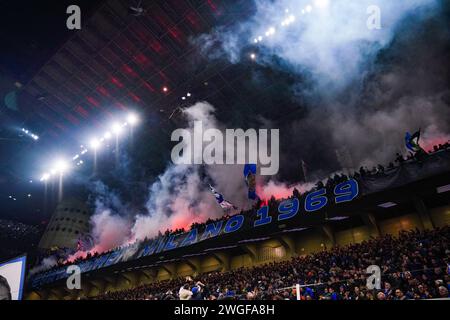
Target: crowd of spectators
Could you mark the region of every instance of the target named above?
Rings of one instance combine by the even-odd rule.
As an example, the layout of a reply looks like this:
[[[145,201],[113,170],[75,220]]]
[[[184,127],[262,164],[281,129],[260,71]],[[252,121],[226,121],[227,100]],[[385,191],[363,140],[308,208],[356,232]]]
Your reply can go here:
[[[413,230],[400,232],[398,237],[386,235],[356,244],[334,248],[309,255],[295,257],[287,261],[274,262],[251,268],[241,268],[226,272],[215,272],[197,275],[195,279],[180,277],[172,280],[160,281],[128,290],[105,293],[94,298],[100,300],[258,300],[297,300],[296,284],[301,284],[300,294],[301,300],[394,300],[417,299],[448,298],[450,286],[449,270],[450,244],[450,227],[425,231]],[[381,267],[381,288],[369,290],[366,286],[367,280],[366,268],[372,264]]]

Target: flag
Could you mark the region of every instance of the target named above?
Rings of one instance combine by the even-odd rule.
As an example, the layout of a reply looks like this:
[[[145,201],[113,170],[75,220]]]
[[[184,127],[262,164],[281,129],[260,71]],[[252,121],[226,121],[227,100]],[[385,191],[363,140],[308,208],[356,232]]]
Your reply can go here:
[[[87,234],[84,234],[80,235],[77,241],[77,251],[87,251],[91,249],[94,245],[94,240],[91,235]]]
[[[246,164],[244,167],[244,175],[248,189],[248,198],[254,200],[258,200],[259,198],[256,193],[256,164]]]
[[[304,162],[302,158],[301,163],[301,165],[303,174],[304,182],[307,182],[307,166],[305,162]]]
[[[210,185],[209,184],[210,189],[214,196],[215,196],[216,200],[222,209],[226,210],[233,209],[238,209],[233,204],[225,200],[222,194],[218,193],[215,188],[214,188]]]
[[[407,148],[408,149],[413,152],[418,152],[424,150],[420,147],[419,143],[420,137],[420,129],[412,135],[408,132],[406,132],[405,137],[405,144]]]

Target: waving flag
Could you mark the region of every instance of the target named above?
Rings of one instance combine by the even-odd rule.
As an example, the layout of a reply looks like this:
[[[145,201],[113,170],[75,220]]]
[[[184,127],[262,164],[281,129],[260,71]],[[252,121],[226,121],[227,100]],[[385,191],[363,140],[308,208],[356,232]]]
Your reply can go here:
[[[77,251],[87,251],[91,249],[94,245],[94,240],[92,236],[88,234],[81,234],[77,241]]]
[[[246,164],[244,167],[244,175],[248,189],[248,198],[254,200],[260,199],[259,198],[256,193],[256,164]]]
[[[233,204],[225,200],[222,194],[218,193],[210,184],[209,186],[218,203],[222,209],[226,210],[233,209],[238,209]]]
[[[409,132],[406,132],[405,139],[405,144],[407,148],[408,149],[413,152],[418,152],[424,150],[420,147],[419,143],[420,135],[420,128],[419,131],[415,132],[412,136]]]

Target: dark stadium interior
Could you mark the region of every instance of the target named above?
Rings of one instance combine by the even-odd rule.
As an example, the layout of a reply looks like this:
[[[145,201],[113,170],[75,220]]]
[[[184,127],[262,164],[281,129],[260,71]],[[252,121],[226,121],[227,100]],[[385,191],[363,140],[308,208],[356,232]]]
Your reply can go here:
[[[378,2],[389,15],[381,30],[367,32],[341,11],[330,17],[348,24],[349,32],[322,13],[341,6],[353,13],[363,8],[363,21],[367,17],[365,0],[358,5],[339,0],[268,0],[64,0],[0,3],[0,151],[0,264],[26,254],[27,264],[24,299],[161,300],[387,300],[449,298],[450,148],[450,27],[450,4],[444,0],[417,0],[417,4]],[[279,171],[271,176],[256,175],[254,186],[245,171],[248,164],[178,166],[173,163],[171,134],[178,128],[192,128],[198,119],[221,132],[228,128],[279,130]],[[380,265],[384,276],[381,290],[366,289],[365,270],[369,265]],[[68,30],[66,8],[73,3],[82,8],[82,30]],[[72,265],[82,266],[82,289],[66,289],[66,268]],[[72,161],[60,171],[50,167],[63,157]],[[279,215],[297,206],[298,211],[283,222]],[[267,29],[276,19],[284,19],[278,31]],[[207,234],[208,227],[219,225],[217,234]],[[237,231],[229,222],[239,216]],[[195,229],[195,240],[186,241]],[[136,127],[128,118],[136,115]],[[258,196],[250,197],[252,185]],[[351,197],[338,202],[339,195]],[[254,222],[269,219],[260,226]]]

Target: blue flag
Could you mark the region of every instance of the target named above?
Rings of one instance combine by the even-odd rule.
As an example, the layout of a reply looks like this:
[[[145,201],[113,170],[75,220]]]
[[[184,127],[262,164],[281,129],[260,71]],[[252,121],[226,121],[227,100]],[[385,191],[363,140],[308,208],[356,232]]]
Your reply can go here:
[[[422,149],[419,144],[420,136],[420,128],[419,131],[418,131],[411,135],[409,132],[406,132],[405,137],[405,144],[407,149],[413,152],[418,152],[422,150]]]
[[[256,168],[257,170],[256,164],[247,164],[244,166],[244,170],[243,172],[248,188],[248,198],[254,200],[260,199],[259,198],[256,193]]]
[[[218,192],[210,185],[209,186],[211,190],[211,191],[215,197],[217,202],[220,206],[220,207],[225,210],[234,209],[238,209],[233,204],[229,202],[224,199],[223,195]]]

